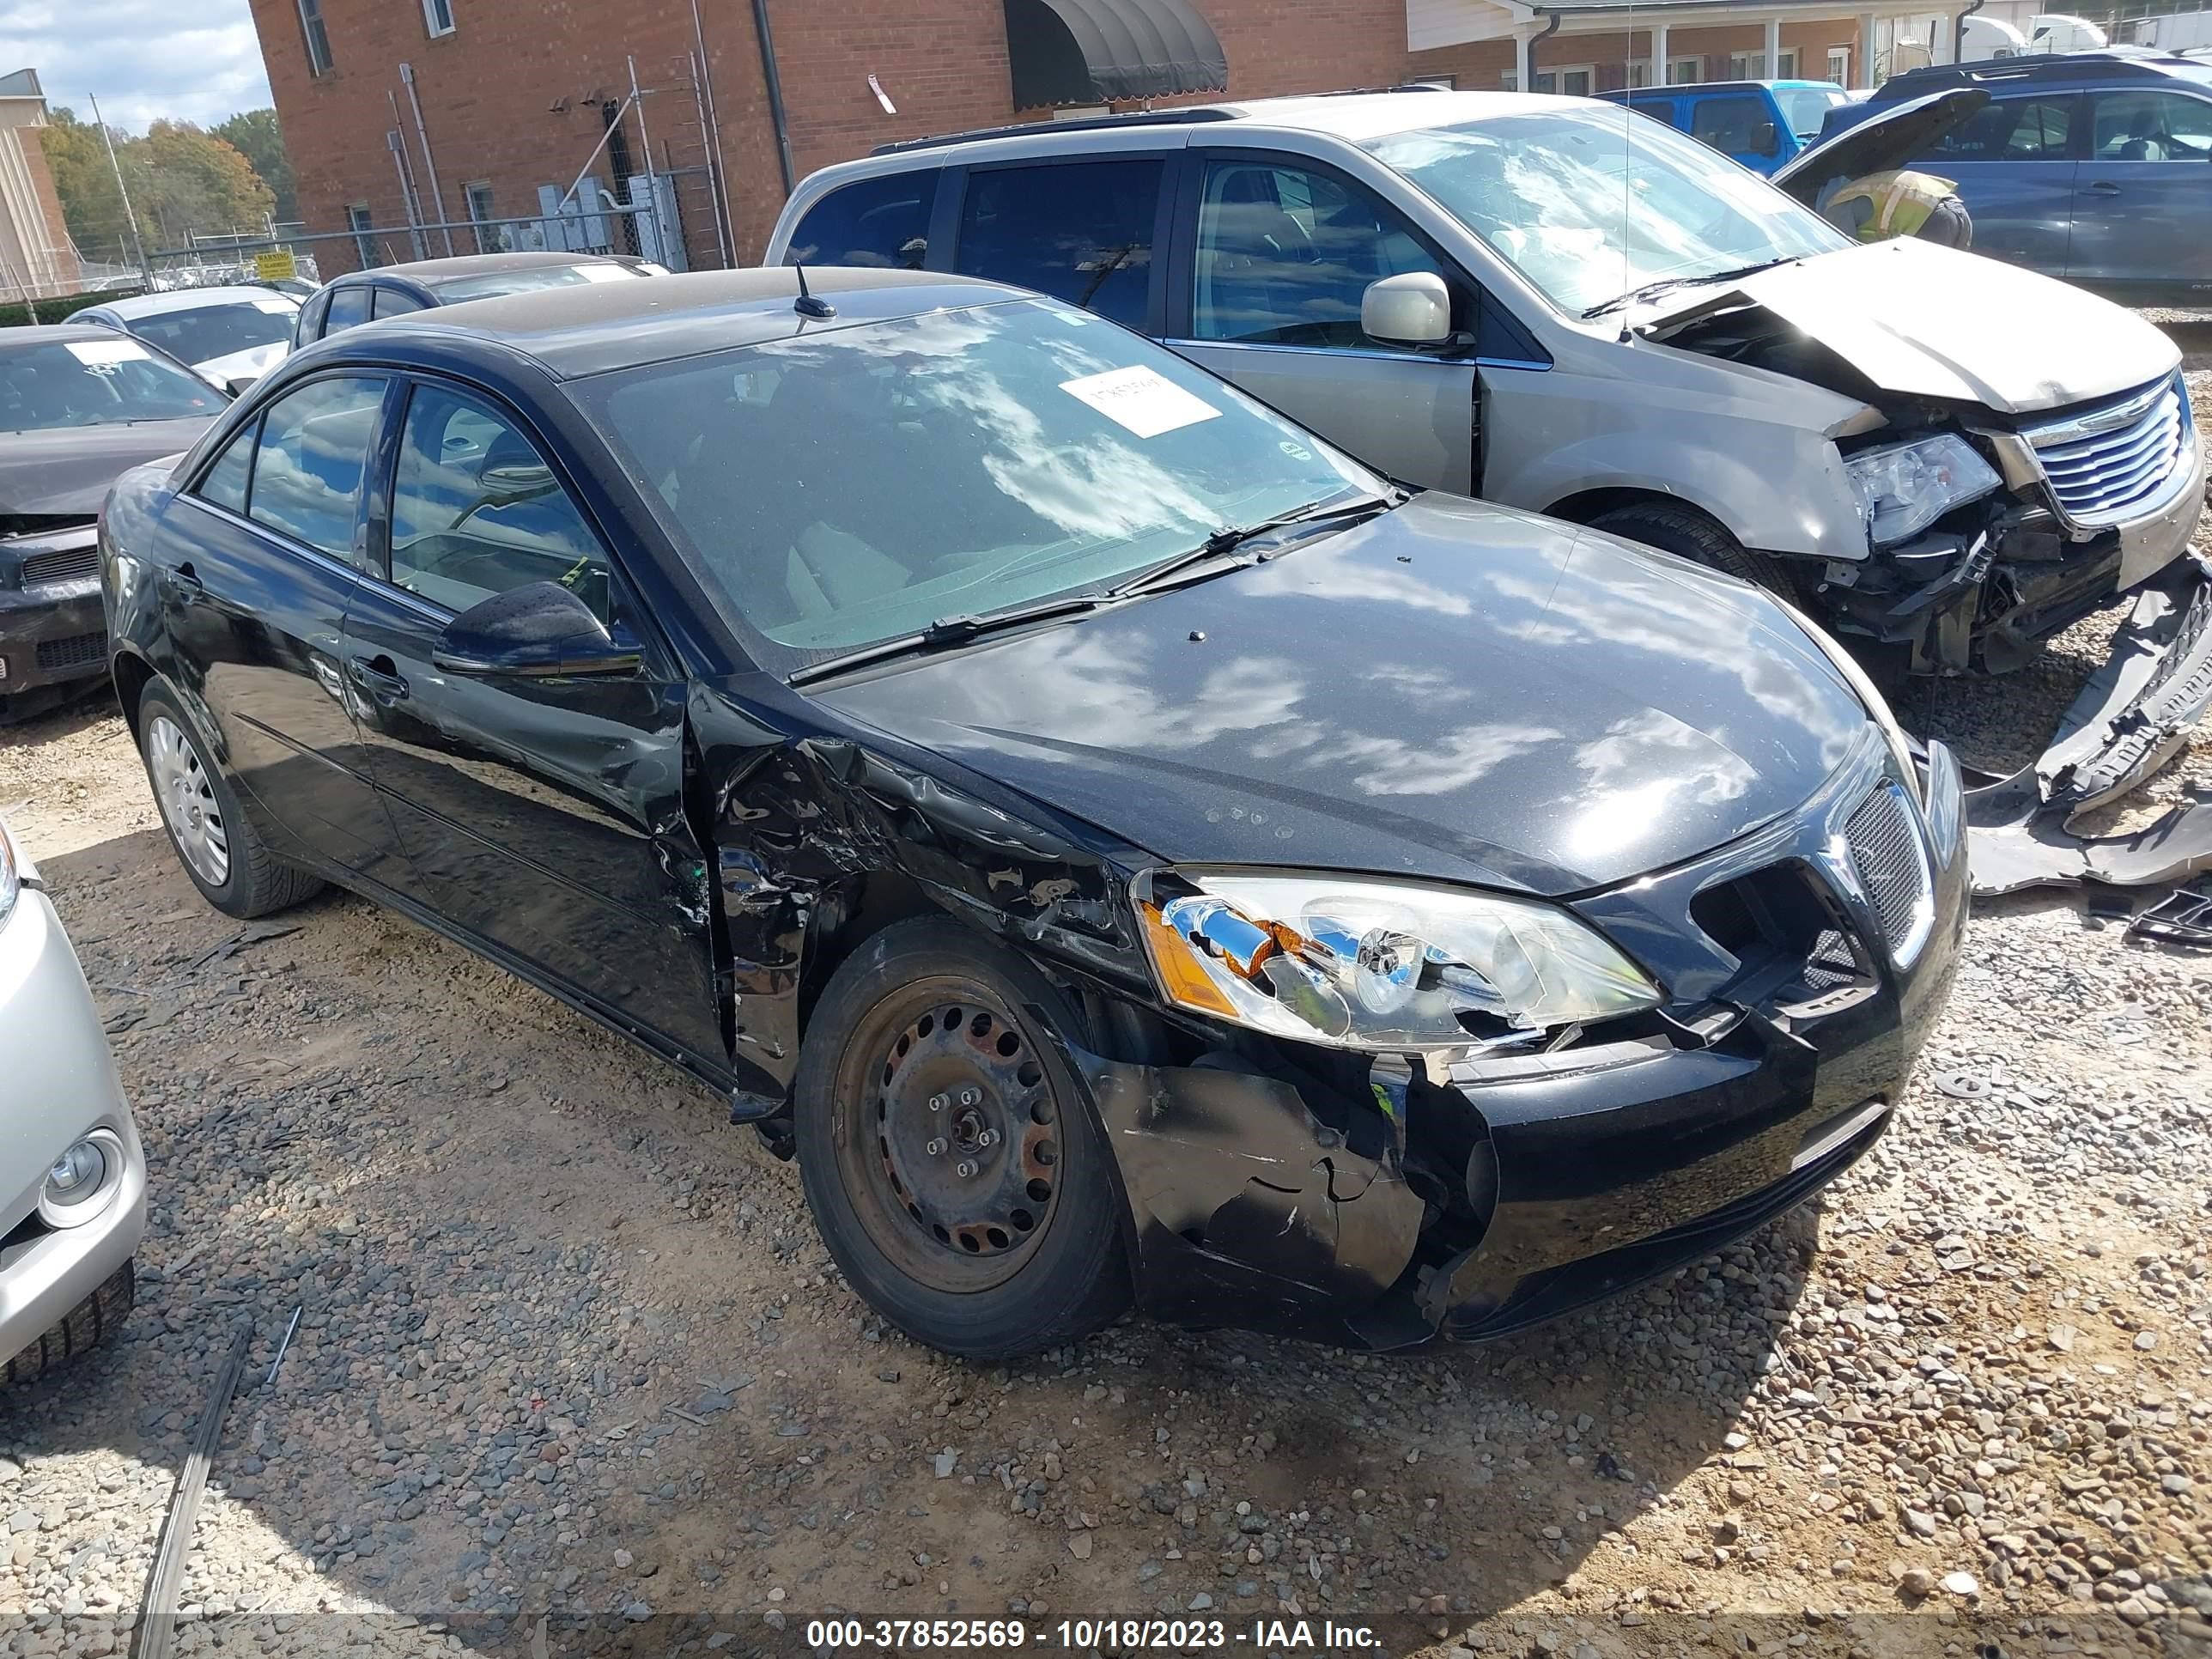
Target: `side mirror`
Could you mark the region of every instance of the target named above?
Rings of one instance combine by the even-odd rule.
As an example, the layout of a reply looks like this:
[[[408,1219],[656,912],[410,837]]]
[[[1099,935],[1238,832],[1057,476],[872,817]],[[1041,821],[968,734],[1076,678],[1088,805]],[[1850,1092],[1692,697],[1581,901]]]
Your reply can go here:
[[[574,592],[556,582],[537,581],[489,597],[455,617],[446,628],[432,653],[433,665],[442,672],[470,677],[560,678],[635,673],[641,665],[641,653],[635,641],[617,636]]]
[[[1416,347],[1432,347],[1448,343],[1452,338],[1450,293],[1443,278],[1432,272],[1413,272],[1382,278],[1369,285],[1364,292],[1361,308],[1361,330],[1369,338],[1386,343]]]
[[[1770,157],[1778,154],[1780,147],[1779,130],[1773,121],[1763,121],[1754,124],[1751,131],[1752,152],[1762,157]]]
[[[232,378],[224,382],[223,388],[234,400],[242,397],[257,383],[258,376],[240,376]]]

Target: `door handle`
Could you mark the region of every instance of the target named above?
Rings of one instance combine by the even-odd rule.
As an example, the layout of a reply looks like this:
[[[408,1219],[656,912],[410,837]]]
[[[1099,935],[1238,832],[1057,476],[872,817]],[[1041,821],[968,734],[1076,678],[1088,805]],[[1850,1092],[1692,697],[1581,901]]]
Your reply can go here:
[[[186,562],[168,572],[169,582],[180,605],[190,605],[197,603],[204,597],[204,586],[190,562]]]
[[[349,661],[349,672],[356,683],[381,706],[388,707],[406,698],[409,688],[407,681],[398,672],[389,657],[380,655],[373,658],[356,657]]]
[[[2100,180],[2092,182],[2084,186],[2085,192],[2106,197],[2118,196],[2121,192],[2121,185],[2109,181]]]

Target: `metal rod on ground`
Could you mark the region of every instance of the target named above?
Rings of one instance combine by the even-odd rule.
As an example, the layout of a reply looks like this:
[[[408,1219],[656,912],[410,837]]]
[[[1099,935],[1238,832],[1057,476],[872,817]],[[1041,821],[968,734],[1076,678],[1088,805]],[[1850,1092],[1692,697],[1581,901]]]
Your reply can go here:
[[[303,1308],[296,1307],[265,1378],[264,1386],[273,1386],[280,1368],[299,1323]]]
[[[88,94],[88,98],[97,125],[100,130],[125,213],[140,269],[150,285],[151,270],[147,260],[135,210],[130,198],[110,133],[100,112],[96,96]]]
[[[625,56],[630,82],[629,98],[637,113],[647,204],[652,208],[656,259],[664,264],[667,263],[666,235],[659,212],[659,198],[655,180],[654,165],[642,93],[638,84],[634,56]],[[635,198],[635,183],[633,179],[630,191]]]
[[[184,1570],[209,1469],[221,1435],[222,1423],[242,1371],[252,1333],[250,1326],[240,1330],[201,1417],[196,1441],[179,1473],[157,1543],[145,1593],[143,1616],[138,1627],[135,1659],[167,1659],[173,1644],[175,1623],[183,1583]]]
[[[711,64],[704,38],[699,0],[690,0],[697,60],[697,83],[703,92],[710,173],[717,212],[717,227],[726,267],[734,266],[737,261],[734,222],[729,203],[716,106],[711,79]]]
[[[441,224],[449,223],[434,157],[432,154],[411,64],[404,61],[399,65],[400,76],[408,91],[434,210]],[[455,253],[450,228],[443,232],[445,252],[448,257]]]

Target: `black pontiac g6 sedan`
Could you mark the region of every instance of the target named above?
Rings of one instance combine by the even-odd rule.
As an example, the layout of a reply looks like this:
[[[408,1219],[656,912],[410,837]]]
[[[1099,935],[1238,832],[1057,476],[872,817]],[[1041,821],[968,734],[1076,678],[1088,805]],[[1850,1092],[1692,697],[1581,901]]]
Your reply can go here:
[[[466,943],[711,1084],[801,1166],[823,1237],[860,1293],[920,1340],[975,1356],[1055,1345],[1139,1302],[1160,1315],[1378,1347],[1513,1330],[1698,1256],[1814,1192],[1881,1133],[1946,991],[1966,907],[1959,772],[1940,746],[1917,759],[1848,658],[1765,593],[1583,529],[1435,494],[1409,496],[1199,369],[1090,314],[995,285],[900,273],[776,269],[556,289],[374,324],[292,356],[176,465],[140,468],[110,498],[102,544],[116,680],[181,862],[212,904],[252,916],[337,881]]]

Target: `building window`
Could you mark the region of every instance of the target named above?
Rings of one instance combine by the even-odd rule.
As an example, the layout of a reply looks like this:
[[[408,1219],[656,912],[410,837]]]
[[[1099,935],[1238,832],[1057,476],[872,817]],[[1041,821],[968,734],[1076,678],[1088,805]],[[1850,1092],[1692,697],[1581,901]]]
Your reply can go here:
[[[1518,78],[1516,70],[1508,70],[1501,72],[1499,78],[1499,89],[1508,92],[1518,91]]]
[[[1850,48],[1845,47],[1829,48],[1826,57],[1826,71],[1828,79],[1837,84],[1847,88],[1850,86]]]
[[[1456,76],[1453,75],[1416,76],[1409,84],[1454,91],[1456,88]]]
[[[455,24],[452,0],[422,0],[427,32],[433,39],[454,33]]]
[[[333,64],[327,31],[322,14],[320,0],[296,0],[304,36],[310,75],[319,76],[331,72]]]
[[[1799,53],[1796,48],[1784,48],[1778,53],[1778,78],[1787,79],[1796,79],[1799,75]]]
[[[477,252],[487,253],[510,251],[505,235],[506,227],[490,223],[496,216],[493,189],[488,181],[477,181],[465,185],[465,197],[468,217],[477,228],[473,233]]]
[[[1590,65],[1577,65],[1536,73],[1534,76],[1534,90],[1539,93],[1584,97],[1591,95],[1595,86],[1595,67]]]
[[[1753,52],[1732,54],[1730,61],[1730,78],[1737,80],[1760,80],[1765,78],[1765,56],[1763,49]],[[1797,76],[1798,52],[1794,47],[1778,51],[1775,79],[1792,79]]]
[[[1671,58],[1668,70],[1668,83],[1674,85],[1697,83],[1702,77],[1702,59],[1695,56]]]
[[[1641,88],[1650,85],[1650,69],[1648,62],[1643,59],[1631,60],[1627,67],[1627,84],[1632,88]]]
[[[378,263],[374,239],[370,233],[373,227],[373,212],[367,204],[348,204],[346,212],[349,228],[354,234],[360,268],[365,270],[374,268]]]

